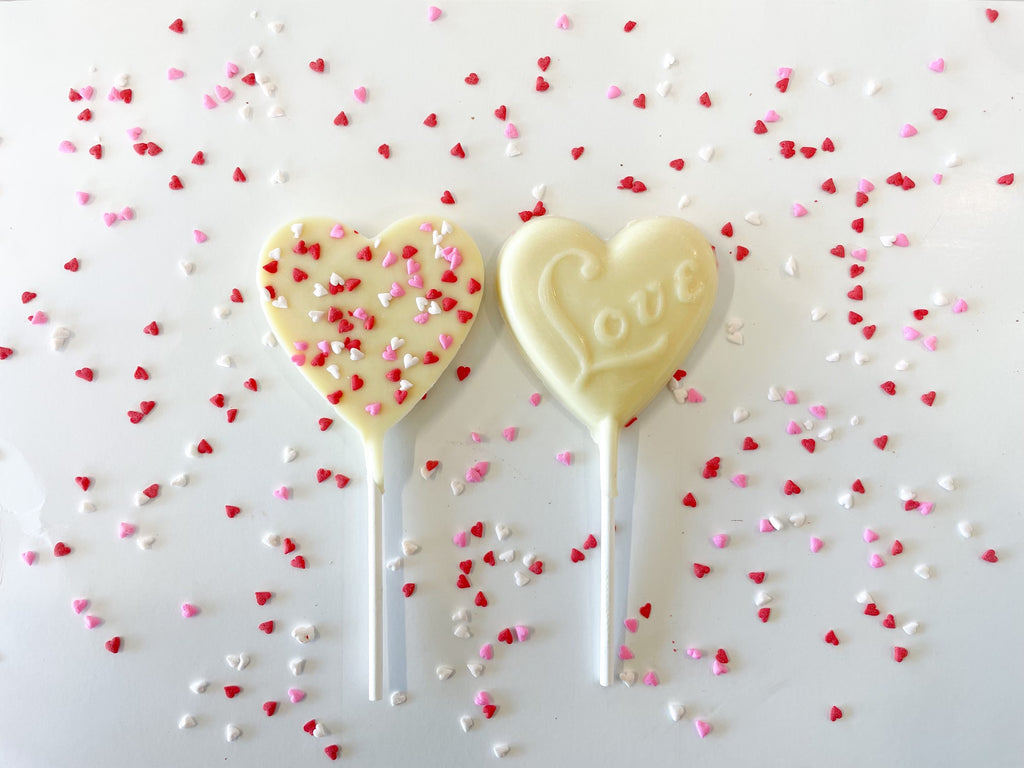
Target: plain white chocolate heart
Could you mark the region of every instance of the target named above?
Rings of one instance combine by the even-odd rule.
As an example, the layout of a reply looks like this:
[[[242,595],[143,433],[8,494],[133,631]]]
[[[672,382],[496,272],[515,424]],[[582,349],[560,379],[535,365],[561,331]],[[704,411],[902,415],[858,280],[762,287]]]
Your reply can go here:
[[[600,426],[610,420],[616,429],[640,412],[668,380],[699,337],[711,311],[717,288],[717,263],[709,244],[695,227],[680,219],[667,217],[633,221],[606,243],[575,221],[544,217],[527,222],[505,243],[499,259],[497,287],[504,317],[523,353],[545,384],[590,430],[596,441]]]
[[[259,279],[263,294],[263,307],[277,340],[296,367],[346,422],[358,431],[375,466],[375,483],[382,488],[381,447],[385,431],[406,415],[434,384],[456,354],[472,325],[481,302],[484,270],[480,251],[466,232],[446,221],[416,215],[394,223],[371,241],[333,218],[311,217],[287,223],[270,235],[259,258]]]

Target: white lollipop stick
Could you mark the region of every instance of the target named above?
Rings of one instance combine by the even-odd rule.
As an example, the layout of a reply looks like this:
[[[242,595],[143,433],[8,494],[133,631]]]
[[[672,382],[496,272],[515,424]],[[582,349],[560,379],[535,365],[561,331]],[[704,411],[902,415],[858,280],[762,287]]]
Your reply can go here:
[[[384,630],[383,621],[383,602],[382,509],[383,485],[378,475],[381,464],[382,440],[366,438],[364,444],[367,472],[368,504],[367,508],[368,580],[368,694],[370,702],[382,699]]]
[[[601,482],[601,579],[599,645],[599,680],[602,687],[611,685],[613,678],[614,610],[615,562],[615,521],[614,500],[617,495],[617,458],[619,427],[609,418],[601,421],[596,439],[599,446]]]

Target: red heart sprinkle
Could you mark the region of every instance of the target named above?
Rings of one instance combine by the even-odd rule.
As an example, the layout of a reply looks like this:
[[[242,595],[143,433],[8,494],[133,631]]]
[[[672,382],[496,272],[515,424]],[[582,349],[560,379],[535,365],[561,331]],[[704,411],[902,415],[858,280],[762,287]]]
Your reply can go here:
[[[481,289],[481,285],[478,281],[473,278],[469,278],[467,282],[467,292],[472,295],[479,291]]]
[[[81,476],[76,476],[75,481],[83,491],[87,491],[91,485],[91,480],[89,477]]]
[[[479,521],[472,526],[471,525],[470,531],[472,535],[478,538],[482,538],[483,534],[483,522]]]
[[[173,32],[180,34],[182,34],[184,30],[184,24],[182,18],[177,18],[170,24],[168,28]]]
[[[155,401],[142,401],[139,406],[139,410],[145,415],[147,415],[154,409],[155,405]],[[157,485],[152,487],[158,487]]]
[[[701,579],[711,571],[710,567],[703,564],[697,563],[693,563],[692,569],[695,576],[699,579]]]
[[[89,148],[89,154],[93,156],[96,159],[101,159],[103,152],[101,144],[98,143]]]
[[[929,407],[933,405],[936,395],[935,391],[930,391],[923,394],[920,398],[922,403]]]
[[[827,136],[823,141],[821,145],[822,151],[827,152],[833,152],[835,148],[832,140]]]
[[[617,189],[631,189],[635,178],[631,176],[627,176],[620,179]]]
[[[265,605],[272,597],[272,593],[268,591],[258,591],[254,593],[257,604],[261,606]]]
[[[385,159],[390,159],[390,149],[389,144],[385,143],[378,146],[377,152]]]
[[[241,511],[240,507],[233,505],[225,505],[225,513],[228,518],[231,519],[237,516]]]
[[[201,166],[205,164],[205,157],[204,152],[200,150],[195,153],[191,160],[192,164]]]
[[[711,107],[712,103],[709,95],[706,91],[699,95],[698,100],[700,104],[706,108]]]
[[[902,662],[906,658],[908,654],[908,649],[898,646],[894,646],[893,651],[893,659],[898,663]]]
[[[146,145],[146,151],[149,156],[154,156],[159,155],[163,151],[160,146],[153,142],[148,142]]]
[[[858,233],[862,233],[864,228],[864,218],[858,218],[851,221],[851,228]]]
[[[800,151],[805,157],[809,159],[815,155],[818,148],[814,147],[805,146],[801,147]]]
[[[111,653],[116,654],[119,652],[121,645],[121,639],[118,635],[109,640],[104,643],[104,647]]]
[[[487,564],[493,567],[496,563],[494,552],[490,550],[483,555],[482,560]]]
[[[335,744],[326,746],[323,751],[328,758],[333,761],[337,760],[340,751],[340,747]]]
[[[851,490],[861,494],[865,493],[865,487],[860,479],[856,479],[851,486]]]
[[[679,171],[683,169],[685,165],[685,161],[681,158],[677,158],[670,161],[669,166],[675,170]]]
[[[273,716],[276,711],[277,705],[277,701],[267,701],[262,704],[262,708],[268,717]]]
[[[855,278],[860,276],[865,270],[864,266],[857,264],[851,264],[849,273],[851,278]]]
[[[79,268],[80,263],[76,256],[71,259],[63,265],[64,269],[71,272],[77,272]]]
[[[733,237],[733,226],[731,222],[727,222],[727,223],[723,225],[720,231],[723,236],[728,237]]]
[[[765,123],[759,119],[754,122],[753,131],[755,134],[762,135],[768,132]]]
[[[789,78],[782,78],[775,83],[775,86],[780,92],[785,93],[788,87],[789,83]]]
[[[489,704],[482,707],[482,713],[486,719],[491,719],[496,712],[497,708],[494,704]]]
[[[11,356],[14,352],[14,350],[8,347],[0,346],[0,360],[3,360]]]
[[[424,119],[423,124],[428,127],[436,127],[437,123],[437,118],[435,113],[431,113]]]
[[[447,205],[454,204],[455,200],[451,192],[447,190],[445,190],[440,198],[440,202]]]
[[[894,382],[890,380],[884,382],[880,385],[880,389],[886,394],[891,396],[895,395],[896,391],[896,386]]]
[[[763,583],[765,576],[765,572],[749,572],[747,575],[750,580],[757,584]]]
[[[816,447],[816,443],[814,439],[809,438],[801,439],[801,444],[806,451],[812,454],[814,453]]]
[[[985,10],[986,17],[990,23],[994,23],[997,19],[1000,13],[996,10],[990,8]]]
[[[574,160],[578,160],[580,156],[584,153],[584,146],[579,146],[571,149],[571,155]]]
[[[737,261],[743,261],[750,253],[749,249],[741,245],[737,245],[735,257]]]
[[[783,487],[783,491],[786,495],[801,494],[801,489],[796,483],[791,480],[787,479]]]
[[[997,183],[1000,185],[1004,185],[1008,186],[1013,184],[1014,180],[1014,176],[1013,172],[1008,174],[1002,175],[997,178]]]
[[[450,154],[455,157],[461,158],[465,158],[466,155],[460,141],[450,149]]]
[[[880,450],[884,450],[887,444],[888,436],[884,434],[873,439],[874,445]]]
[[[746,451],[758,450],[759,445],[752,437],[748,436],[744,438],[742,449]]]
[[[479,607],[487,607],[488,602],[486,597],[482,591],[478,591],[474,599],[474,604]]]
[[[123,103],[128,104],[132,103],[133,93],[131,88],[128,88],[118,91],[118,97]]]
[[[920,506],[920,503],[915,500],[911,499],[912,500],[907,500],[904,504],[905,511],[912,511],[916,509]]]
[[[646,99],[645,94],[641,93],[633,99],[633,106],[634,106],[640,109],[645,109],[646,105]]]
[[[624,32],[628,33],[632,31],[636,26],[636,22],[631,20],[625,23],[624,28]]]
[[[246,182],[247,178],[244,172],[237,166],[232,173],[232,177],[233,181],[237,182],[242,183]]]
[[[762,623],[766,623],[769,619],[771,611],[771,608],[767,607],[763,607],[758,610],[758,616]]]
[[[502,121],[506,120],[507,114],[507,109],[505,105],[502,105],[494,110],[494,114],[497,119]]]
[[[928,314],[928,310],[924,309],[917,309],[912,312],[914,318],[919,321],[924,319]]]
[[[428,350],[423,357],[423,364],[427,365],[436,363],[440,359],[432,351]]]
[[[832,722],[842,718],[843,716],[842,710],[836,706],[832,706],[830,709],[829,717]]]
[[[428,472],[432,472],[439,465],[439,461],[435,460],[428,460],[425,462],[425,466]]]
[[[258,626],[259,629],[266,634],[271,634],[274,629],[274,621],[270,620],[270,621],[261,622]]]
[[[309,62],[309,66],[312,71],[319,73],[323,73],[325,70],[325,63],[323,58],[318,58]]]
[[[212,404],[219,408],[223,407],[225,401],[224,394],[218,393],[211,397],[209,400]]]
[[[303,725],[303,730],[311,736],[316,727],[317,723],[316,719],[311,719]]]
[[[337,488],[343,489],[349,484],[350,480],[348,476],[339,473],[335,475],[335,480]]]
[[[839,640],[834,631],[830,629],[824,638],[825,642],[834,646],[839,646]]]
[[[647,187],[642,181],[635,180],[631,187],[631,192],[638,193],[646,191]]]
[[[861,191],[857,191],[855,195],[855,204],[858,208],[869,202],[869,198],[867,194]]]
[[[830,253],[835,256],[841,258],[845,258],[845,249],[842,244],[838,244],[831,249],[830,248]]]
[[[318,420],[318,426],[321,431],[325,431],[330,428],[333,423],[333,420],[325,417]]]
[[[77,115],[77,120],[85,122],[91,121],[92,117],[92,113],[90,109],[86,108]]]
[[[258,391],[258,384],[254,378],[251,377],[243,383],[244,388],[254,392]]]
[[[148,486],[142,491],[143,495],[150,499],[158,497],[160,485],[155,483]]]
[[[459,382],[465,380],[471,372],[471,368],[468,366],[459,366],[456,372]]]
[[[69,101],[74,102],[81,101],[82,97],[77,90],[71,88],[68,95]]]
[[[177,175],[172,175],[168,185],[171,190],[181,190],[184,186],[180,179]]]
[[[542,71],[546,71],[550,64],[551,60],[550,56],[544,56],[537,59],[537,65]]]
[[[544,565],[543,561],[537,560],[528,567],[528,571],[529,570],[536,575],[542,574]]]
[[[542,76],[537,76],[535,83],[535,90],[539,92],[544,92],[549,89],[550,85]]]
[[[499,632],[497,636],[498,641],[508,644],[512,644],[513,640],[513,635],[510,628],[506,627]]]
[[[471,572],[473,563],[472,559],[468,559],[459,562],[459,567],[462,572],[467,575]]]
[[[236,685],[226,685],[223,689],[226,696],[229,699],[233,698],[241,692],[241,687]]]
[[[901,172],[897,171],[886,178],[886,182],[891,185],[898,186],[902,185],[903,180],[903,176]]]
[[[406,598],[410,597],[414,594],[416,587],[415,583],[404,583],[401,589],[403,594]]]
[[[88,382],[93,381],[94,375],[92,369],[88,367],[84,367],[75,371],[75,375],[80,378]]]
[[[349,119],[346,113],[342,109],[333,119],[333,125],[341,127],[349,125]]]
[[[140,412],[131,410],[127,412],[127,413],[131,423],[136,424],[140,422],[144,415]]]
[[[317,468],[316,473],[317,483],[322,483],[331,477],[331,470],[324,468]]]
[[[282,543],[282,546],[284,554],[288,554],[296,549],[296,545],[292,539],[285,537]]]
[[[228,423],[232,423],[235,421],[238,411],[237,409],[233,408],[227,410],[225,414]]]
[[[207,440],[204,438],[199,441],[197,445],[197,452],[200,454],[211,454],[213,451],[212,447]]]
[[[145,326],[143,330],[143,334],[155,336],[159,335],[159,328],[158,324],[154,321]]]
[[[715,657],[718,662],[722,664],[729,664],[729,657],[727,653],[724,648],[718,648]]]
[[[572,548],[570,554],[571,562],[575,563],[579,562],[585,559],[585,554],[576,548]]]
[[[895,628],[896,624],[894,616],[891,614],[887,614],[885,618],[882,621],[882,625],[887,628],[891,629]]]
[[[459,589],[467,589],[471,587],[471,585],[468,579],[465,574],[459,574],[457,579],[456,584]]]
[[[692,492],[685,495],[682,500],[682,505],[693,508],[697,507],[697,501]]]
[[[55,557],[63,557],[71,553],[71,548],[61,541],[58,541],[53,548],[53,553]]]
[[[864,610],[864,614],[870,616],[879,616],[880,612],[875,603],[868,603]]]
[[[297,556],[290,561],[290,565],[298,569],[306,569],[306,562],[303,556],[299,555],[301,556]]]
[[[583,549],[586,550],[596,548],[597,544],[597,540],[591,533],[586,539],[583,544]]]
[[[867,325],[862,328],[861,331],[865,339],[871,339],[876,331],[877,329],[876,325],[872,324],[871,325]]]
[[[475,73],[471,72],[469,75],[464,78],[465,82],[470,85],[475,85],[479,83],[479,76]]]
[[[996,553],[993,549],[988,549],[981,555],[981,559],[985,561],[990,563],[994,563],[998,562],[998,557]]]
[[[830,177],[824,181],[821,185],[822,190],[829,194],[834,194],[836,191],[836,187],[833,179]]]

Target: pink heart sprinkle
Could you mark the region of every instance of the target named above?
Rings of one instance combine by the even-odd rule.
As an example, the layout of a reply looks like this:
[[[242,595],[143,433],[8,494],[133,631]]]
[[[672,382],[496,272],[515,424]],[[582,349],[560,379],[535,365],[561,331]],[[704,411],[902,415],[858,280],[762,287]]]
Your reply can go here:
[[[108,92],[107,97],[108,101],[116,101],[120,98],[119,94],[120,92],[116,86],[111,86],[111,88]]]
[[[711,730],[711,724],[701,720],[697,720],[693,723],[698,734],[702,739],[706,737]]]
[[[867,250],[863,248],[859,248],[851,251],[851,257],[857,260],[862,262],[866,261],[867,255]]]
[[[931,351],[935,351],[937,344],[937,340],[936,336],[932,335],[927,337],[922,340],[922,344],[927,350]]]
[[[917,339],[921,333],[914,328],[910,326],[905,326],[902,332],[903,338],[908,341]]]
[[[452,270],[457,269],[462,263],[462,257],[460,251],[454,247],[445,248],[443,252],[445,258],[449,263]]]
[[[779,78],[787,78],[791,77],[792,73],[792,67],[781,67],[777,70]]]
[[[798,401],[798,397],[796,393],[791,390],[787,390],[784,395],[783,401],[787,404],[796,404]]]
[[[482,476],[479,471],[474,468],[471,468],[466,471],[465,476],[466,482],[471,483],[478,483],[482,480]]]
[[[907,123],[902,126],[899,131],[899,135],[904,138],[908,138],[913,136],[918,133],[917,129],[911,124]]]
[[[365,87],[361,86],[354,89],[353,94],[357,101],[361,103],[365,103],[367,96],[367,92]]]
[[[107,227],[111,227],[118,219],[117,214],[110,212],[106,212],[102,214],[102,218],[104,223]]]
[[[343,227],[340,223],[335,223],[330,232],[330,237],[334,239],[339,239],[344,237],[345,231]]]
[[[88,192],[78,191],[75,194],[76,201],[81,205],[84,205],[88,203],[91,197],[91,196]]]
[[[945,65],[944,59],[940,57],[930,62],[928,66],[931,70],[938,73],[942,73],[944,71]]]
[[[325,355],[329,354],[330,350],[330,343],[325,340],[320,340],[316,345],[319,350]]]
[[[66,140],[61,141],[58,147],[59,152],[64,153],[75,153],[77,150],[76,146],[70,141]]]
[[[570,452],[561,452],[556,455],[556,459],[561,463],[566,466],[571,466],[572,456]]]
[[[300,340],[293,343],[294,348],[300,351],[304,351],[308,350],[309,342]]]
[[[193,230],[193,234],[194,240],[197,244],[201,244],[207,241],[208,237],[203,231],[197,229]]]
[[[182,70],[172,67],[167,70],[167,76],[169,80],[175,80],[180,79],[184,76],[184,72]]]
[[[918,508],[919,513],[922,515],[926,515],[930,514],[934,507],[934,502],[921,502]]]
[[[423,279],[421,275],[415,274],[407,281],[408,285],[414,288],[422,288],[424,284]]]
[[[632,660],[634,657],[632,652],[627,645],[620,645],[618,655],[621,660]]]
[[[808,409],[811,415],[818,419],[823,419],[827,418],[828,411],[826,406],[820,404],[816,404],[809,407]]]
[[[791,210],[794,217],[801,217],[806,215],[808,211],[802,204],[798,203],[794,203]]]
[[[700,649],[690,647],[686,650],[686,654],[692,659],[698,659],[702,658],[702,653]]]
[[[730,480],[735,486],[741,488],[746,488],[747,484],[747,476],[744,474],[737,474]]]
[[[491,700],[488,692],[484,691],[478,691],[474,697],[474,703],[478,706],[486,706],[490,704]]]
[[[123,539],[132,536],[136,531],[136,527],[132,524],[125,522],[119,523],[119,537]]]
[[[510,122],[506,124],[504,132],[505,137],[510,139],[514,139],[520,137],[517,129],[513,123]]]
[[[364,308],[360,307],[351,312],[352,316],[364,321],[368,319],[368,314]]]
[[[297,703],[301,701],[305,698],[305,693],[300,689],[293,688],[289,688],[287,692],[289,699],[293,704]]]
[[[234,92],[225,86],[217,85],[215,88],[215,92],[219,100],[226,103],[233,98]]]
[[[131,207],[125,206],[118,214],[119,219],[126,221],[134,220],[134,211]]]
[[[239,70],[238,66],[234,63],[229,61],[225,63],[224,71],[226,77],[230,79],[234,77],[238,74]]]
[[[728,666],[724,664],[717,659],[716,658],[713,662],[712,670],[714,675],[719,676],[723,674],[727,674],[729,671]]]
[[[939,173],[935,173],[932,177],[933,184],[940,185],[943,179],[943,174]]]
[[[20,554],[22,558],[25,563],[30,566],[33,565],[36,560],[36,552],[32,551],[26,551]]]
[[[91,615],[86,615],[83,620],[84,624],[87,629],[92,629],[102,623],[102,620],[98,617]]]
[[[893,242],[894,245],[898,247],[907,247],[909,244],[909,240],[906,234],[902,233],[899,233]]]
[[[606,94],[606,98],[611,99],[617,98],[621,95],[621,91],[616,85],[612,85],[607,88]]]
[[[529,400],[532,406],[537,407],[541,401],[541,395],[538,393],[534,393],[530,395]]]
[[[486,475],[489,469],[489,462],[478,462],[472,467],[483,476]]]
[[[428,8],[427,15],[428,21],[433,22],[440,18],[441,14],[441,9],[435,6],[431,6]]]
[[[126,133],[130,140],[135,141],[139,139],[142,133],[142,127],[133,127],[128,129],[127,129]]]
[[[391,296],[397,298],[405,295],[404,289],[397,283],[392,283],[390,291]]]
[[[659,679],[654,671],[650,671],[646,673],[643,679],[644,684],[652,687],[656,687],[659,683]]]
[[[295,365],[301,366],[305,364],[306,360],[306,356],[303,354],[296,354],[291,356],[291,360]]]
[[[181,613],[184,618],[190,618],[194,616],[198,613],[198,608],[190,603],[183,603],[181,606]]]
[[[873,568],[879,568],[884,567],[885,563],[882,557],[876,553],[871,555],[869,561],[869,565]]]
[[[207,109],[212,109],[217,107],[217,102],[208,94],[204,94],[202,100],[203,106]]]
[[[430,233],[433,229],[433,225],[430,222],[426,221],[419,225],[419,230],[426,233]]]
[[[870,528],[865,528],[863,534],[863,540],[868,543],[871,543],[875,541],[879,538],[878,534]]]
[[[823,542],[820,538],[812,536],[809,541],[809,548],[812,553],[816,553],[820,551],[823,546]]]
[[[775,528],[767,518],[762,518],[759,522],[759,532],[763,533],[767,533],[774,532]]]
[[[952,307],[952,312],[957,314],[962,313],[968,310],[968,305],[966,301],[962,298],[958,298],[954,303]]]
[[[794,420],[790,420],[786,428],[787,434],[794,435],[802,433],[802,428]]]
[[[423,312],[414,316],[413,319],[417,324],[425,324],[429,319],[429,315],[427,312]]]
[[[80,95],[86,100],[91,100],[94,93],[94,88],[91,86],[86,86],[78,90]]]
[[[393,361],[397,359],[397,354],[395,350],[389,344],[385,348],[382,353],[382,359]]]
[[[47,314],[43,311],[38,311],[30,317],[30,323],[33,325],[40,325],[48,323],[48,318]]]
[[[775,110],[769,109],[765,114],[763,120],[764,122],[771,123],[778,121],[781,118]]]
[[[381,409],[381,403],[375,402],[367,405],[364,410],[372,416],[375,416],[379,414]]]
[[[529,639],[530,632],[529,628],[523,625],[515,625],[514,630],[516,634],[516,637],[519,642],[524,642]]]
[[[486,643],[479,649],[479,656],[483,659],[488,661],[493,659],[493,648],[491,643]]]
[[[447,334],[442,334],[438,336],[439,343],[443,349],[447,350],[453,342],[453,338]]]
[[[704,398],[699,391],[693,388],[689,388],[687,391],[686,400],[687,403],[699,403],[703,402]]]
[[[502,433],[506,441],[512,442],[516,439],[517,431],[517,427],[507,427],[503,429]]]
[[[460,531],[453,536],[453,542],[457,547],[464,548],[467,544],[467,535],[465,531]]]
[[[714,546],[721,549],[727,547],[729,542],[729,537],[725,534],[715,534],[712,538],[712,542]]]
[[[407,274],[412,275],[420,271],[421,265],[414,259],[410,259],[407,263]]]
[[[393,252],[389,250],[383,258],[382,261],[382,267],[386,268],[391,266],[397,262],[397,258]]]
[[[72,608],[75,614],[81,614],[88,606],[90,602],[86,599],[76,599],[72,601]]]
[[[631,633],[636,633],[638,629],[638,620],[635,618],[628,618],[624,620],[624,625],[627,630]]]
[[[861,178],[858,184],[858,190],[865,194],[868,194],[875,189],[875,185],[867,179]]]
[[[287,486],[281,486],[273,491],[273,495],[277,498],[283,500],[288,500],[290,494],[289,490]]]
[[[568,29],[570,23],[568,18],[566,14],[562,14],[556,19],[555,26],[558,28],[563,30]]]

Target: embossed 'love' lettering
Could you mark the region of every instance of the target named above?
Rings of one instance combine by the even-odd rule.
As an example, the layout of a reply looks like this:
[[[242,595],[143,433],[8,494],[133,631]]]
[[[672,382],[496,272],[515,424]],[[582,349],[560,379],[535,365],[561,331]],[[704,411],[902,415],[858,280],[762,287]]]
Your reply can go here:
[[[526,224],[504,245],[499,265],[498,288],[505,317],[524,354],[548,386],[593,431],[608,416],[620,423],[637,414],[665,382],[699,336],[712,307],[717,284],[717,267],[710,246],[691,224],[669,217],[633,222],[606,244],[576,222],[546,217]]]

